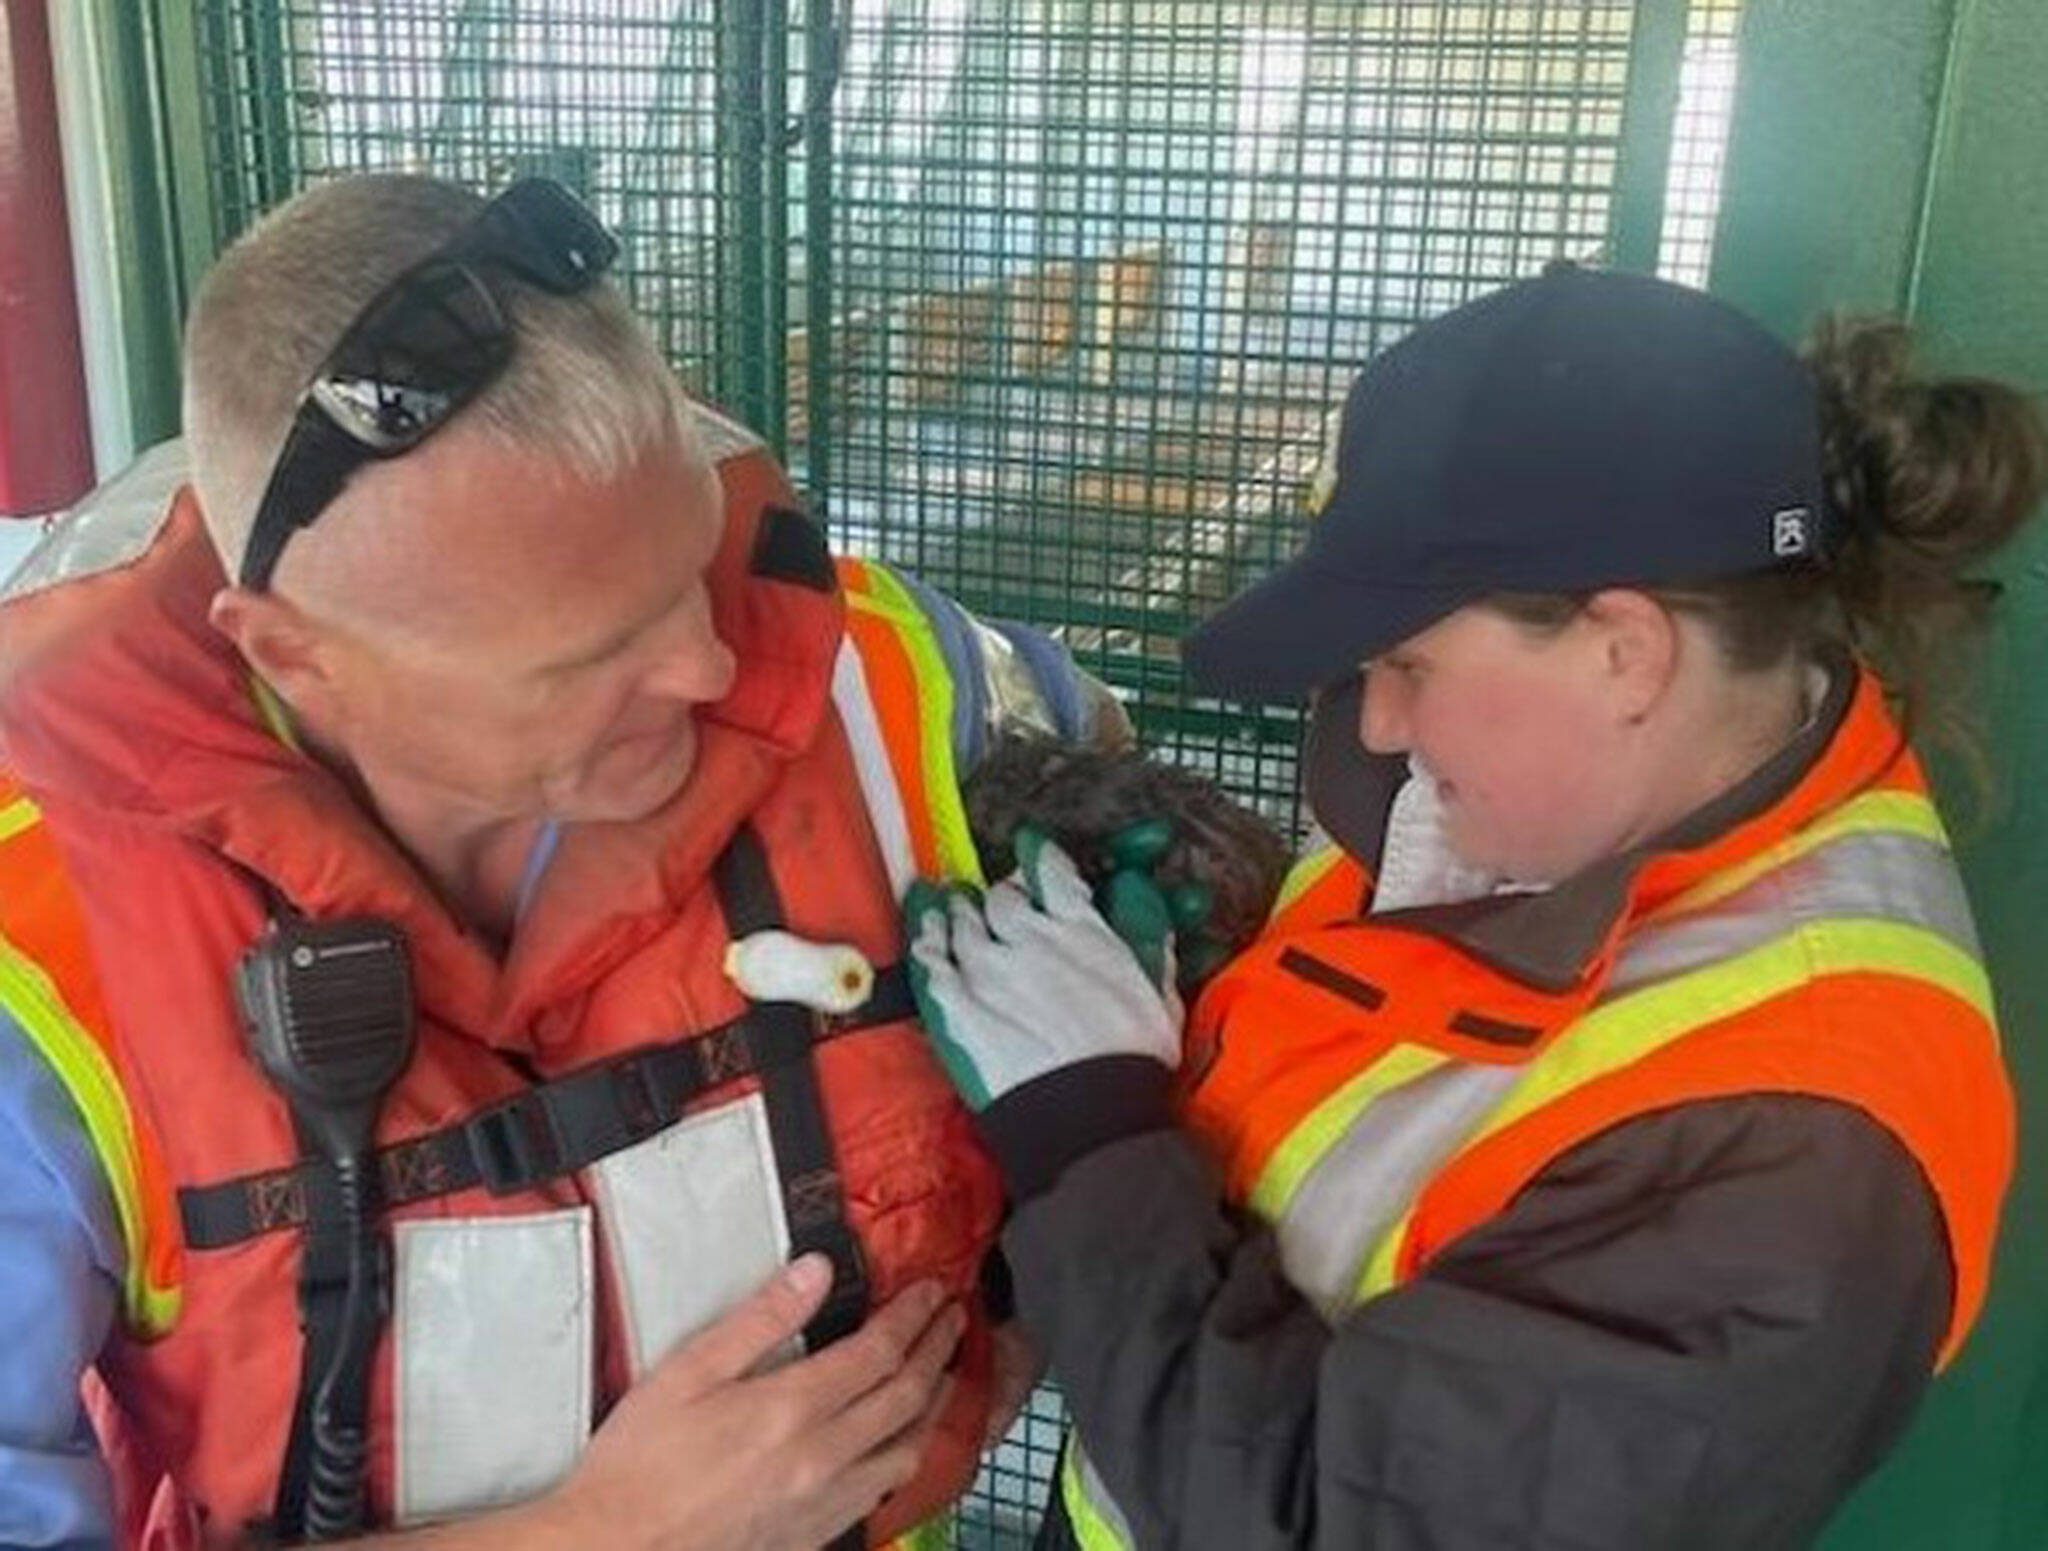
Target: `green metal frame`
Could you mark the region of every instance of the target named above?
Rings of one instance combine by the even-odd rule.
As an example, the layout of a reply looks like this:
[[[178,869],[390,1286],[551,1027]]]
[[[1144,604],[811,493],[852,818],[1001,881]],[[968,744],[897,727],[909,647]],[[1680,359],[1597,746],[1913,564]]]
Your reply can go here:
[[[718,13],[718,153],[721,210],[727,217],[719,249],[717,398],[742,418],[759,427],[768,424],[770,406],[765,342],[777,338],[768,331],[771,263],[781,256],[768,248],[769,153],[768,104],[771,78],[780,79],[780,73],[770,68],[768,15],[765,0],[725,0]]]
[[[1613,267],[1654,274],[1658,260],[1688,18],[1687,0],[1637,0],[1619,168],[1617,174],[1609,257]]]

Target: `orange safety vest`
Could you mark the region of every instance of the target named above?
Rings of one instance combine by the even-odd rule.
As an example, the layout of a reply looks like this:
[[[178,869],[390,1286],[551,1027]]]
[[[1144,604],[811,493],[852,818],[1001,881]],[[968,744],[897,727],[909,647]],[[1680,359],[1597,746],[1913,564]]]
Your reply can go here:
[[[732,693],[701,716],[699,765],[661,815],[565,845],[502,967],[474,945],[324,768],[297,750],[275,704],[205,620],[220,575],[181,480],[157,454],[72,517],[0,609],[0,1005],[34,1039],[74,1098],[103,1160],[128,1245],[126,1317],[98,1367],[133,1454],[157,1491],[146,1544],[230,1544],[272,1513],[301,1379],[300,1276],[330,1178],[303,1156],[286,1106],[246,1054],[231,994],[236,963],[266,928],[262,878],[311,918],[376,915],[406,933],[417,987],[418,1051],[379,1120],[379,1170],[393,1246],[392,1307],[371,1375],[371,1521],[399,1525],[457,1516],[540,1493],[568,1472],[595,1421],[645,1368],[799,1249],[851,1232],[840,1263],[863,1274],[868,1305],[933,1276],[971,1303],[1000,1216],[1000,1183],[900,996],[772,1037],[723,969],[726,946],[768,908],[801,937],[852,945],[880,969],[902,958],[895,877],[976,874],[951,762],[951,687],[926,623],[884,567],[831,564],[759,443],[702,411],[727,492],[727,534],[710,578],[716,621],[741,663]],[[964,1341],[955,1396],[918,1475],[868,1526],[871,1542],[910,1532],[969,1484],[988,1414],[991,1345],[978,1311]],[[789,1175],[807,1116],[827,1140],[821,1167]]]
[[[1975,933],[1939,818],[1873,677],[1863,673],[1819,761],[1769,809],[1695,848],[1654,853],[1617,876],[1583,953],[1567,966],[1518,960],[1503,922],[1520,908],[1557,909],[1556,899],[1366,915],[1372,881],[1359,862],[1329,846],[1297,866],[1264,937],[1208,986],[1190,1018],[1182,1119],[1223,1170],[1226,1194],[1273,1227],[1288,1278],[1332,1319],[1421,1273],[1445,1247],[1507,1208],[1521,1189],[1575,1146],[1622,1123],[1686,1102],[1749,1094],[1800,1094],[1855,1105],[1889,1130],[1922,1166],[1944,1217],[1954,1269],[1954,1306],[1939,1361],[1952,1359],[1983,1304],[1999,1210],[2014,1162],[2014,1109]],[[1122,1518],[1081,1448],[1069,1449],[1062,1499],[1088,1551],[1130,1544]]]

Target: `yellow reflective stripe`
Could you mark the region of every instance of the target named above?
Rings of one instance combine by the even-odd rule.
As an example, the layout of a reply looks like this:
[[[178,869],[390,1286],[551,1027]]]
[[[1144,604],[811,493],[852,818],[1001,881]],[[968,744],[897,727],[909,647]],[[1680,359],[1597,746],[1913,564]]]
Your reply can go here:
[[[909,657],[918,688],[921,753],[931,823],[946,877],[978,883],[984,880],[960,796],[952,748],[953,683],[949,669],[926,616],[911,594],[882,565],[870,562],[865,568],[871,592],[849,591],[850,605],[889,621]]]
[[[1279,1222],[1302,1184],[1368,1106],[1394,1089],[1446,1063],[1450,1058],[1442,1052],[1419,1045],[1399,1045],[1341,1086],[1297,1124],[1271,1154],[1250,1192],[1249,1207],[1267,1222]]]
[[[1294,864],[1286,875],[1269,914],[1269,919],[1275,918],[1322,880],[1344,855],[1340,847],[1330,845],[1311,853]]]
[[[1128,1551],[1125,1540],[1117,1528],[1090,1498],[1079,1471],[1077,1439],[1070,1434],[1063,1458],[1060,1483],[1061,1496],[1076,1540],[1082,1551]]]
[[[1412,1207],[1384,1233],[1366,1262],[1357,1294],[1357,1301],[1363,1302],[1391,1290],[1397,1281],[1396,1270],[1400,1249],[1406,1238],[1413,1216]]]
[[[1580,1018],[1529,1070],[1529,1075],[1473,1135],[1458,1156],[1573,1090],[1619,1071],[1704,1026],[1740,1014],[1823,976],[1871,971],[1919,979],[1970,1005],[1996,1033],[1991,987],[1982,963],[1937,933],[1916,926],[1879,920],[1843,919],[1809,923],[1765,945],[1696,972],[1616,999]],[[1393,1286],[1395,1258],[1413,1220],[1413,1204],[1372,1253],[1360,1282],[1358,1297],[1367,1299]]]
[[[36,826],[41,820],[40,810],[29,798],[21,797],[0,807],[0,844]]]
[[[101,1047],[70,1011],[47,972],[0,933],[0,1005],[24,1031],[74,1099],[107,1175],[120,1221],[128,1261],[125,1289],[128,1319],[143,1335],[162,1335],[177,1318],[181,1291],[149,1285],[145,1219],[136,1159],[136,1146],[125,1094]]]
[[[250,678],[251,696],[260,719],[277,740],[296,753],[304,753],[288,709],[272,687],[258,675],[251,673]]]
[[[1657,923],[1707,907],[1729,897],[1764,875],[1848,834],[1902,833],[1946,847],[1949,841],[1934,804],[1921,794],[1894,791],[1866,793],[1832,810],[1821,819],[1747,861],[1717,873],[1670,901],[1645,920]]]

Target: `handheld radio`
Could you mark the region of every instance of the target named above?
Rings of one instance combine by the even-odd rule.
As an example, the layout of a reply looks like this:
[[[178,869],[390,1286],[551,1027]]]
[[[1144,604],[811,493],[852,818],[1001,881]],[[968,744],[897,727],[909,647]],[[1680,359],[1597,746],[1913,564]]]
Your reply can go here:
[[[415,1043],[413,983],[405,940],[392,924],[366,917],[314,923],[295,916],[280,920],[243,960],[237,974],[237,993],[251,1055],[289,1102],[303,1135],[334,1166],[347,1251],[347,1281],[339,1337],[314,1393],[305,1510],[305,1538],[317,1541],[351,1536],[362,1529],[368,1371],[382,1309],[373,1273],[377,1249],[367,1196],[375,1124],[381,1100],[410,1062]]]

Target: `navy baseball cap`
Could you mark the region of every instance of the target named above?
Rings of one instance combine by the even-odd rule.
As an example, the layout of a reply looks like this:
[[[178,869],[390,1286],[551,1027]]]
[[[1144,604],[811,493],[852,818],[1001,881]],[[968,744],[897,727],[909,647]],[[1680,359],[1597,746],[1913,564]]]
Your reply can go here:
[[[1459,608],[1501,592],[1577,593],[1606,587],[1697,584],[1817,560],[1833,546],[1822,472],[1817,385],[1795,353],[1762,327],[1705,293],[1636,275],[1564,267],[1483,297],[1422,326],[1374,359],[1355,381],[1342,412],[1333,490],[1296,558],[1234,599],[1184,641],[1183,658],[1199,689],[1248,699],[1297,697],[1337,679]]]

